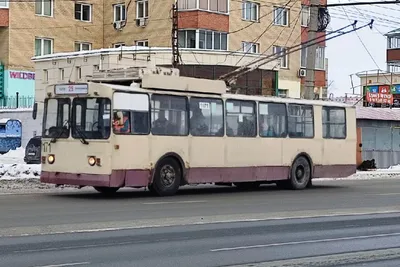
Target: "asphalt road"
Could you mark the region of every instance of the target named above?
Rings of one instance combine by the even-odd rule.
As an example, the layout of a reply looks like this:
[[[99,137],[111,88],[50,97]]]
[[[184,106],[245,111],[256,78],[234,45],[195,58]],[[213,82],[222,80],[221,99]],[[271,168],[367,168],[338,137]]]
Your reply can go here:
[[[111,199],[90,191],[65,193],[10,195],[0,195],[0,266],[153,266],[226,266],[259,262],[255,266],[368,266],[400,266],[400,182],[394,179],[384,180],[316,182],[314,188],[302,191],[282,191],[273,186],[268,186],[252,192],[241,192],[234,188],[219,187],[182,190],[177,196],[166,198],[153,197],[147,192],[134,190],[122,192]]]

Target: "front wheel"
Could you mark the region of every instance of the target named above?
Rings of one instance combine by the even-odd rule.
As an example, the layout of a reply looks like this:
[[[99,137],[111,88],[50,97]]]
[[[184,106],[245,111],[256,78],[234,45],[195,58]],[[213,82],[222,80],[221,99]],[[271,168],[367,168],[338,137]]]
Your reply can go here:
[[[182,176],[182,170],[178,162],[174,158],[168,157],[161,160],[157,166],[154,173],[153,182],[149,187],[150,191],[155,193],[160,196],[170,196],[175,194],[178,190],[181,182]]]
[[[119,189],[119,187],[94,187],[95,190],[105,195],[111,195],[116,193]]]

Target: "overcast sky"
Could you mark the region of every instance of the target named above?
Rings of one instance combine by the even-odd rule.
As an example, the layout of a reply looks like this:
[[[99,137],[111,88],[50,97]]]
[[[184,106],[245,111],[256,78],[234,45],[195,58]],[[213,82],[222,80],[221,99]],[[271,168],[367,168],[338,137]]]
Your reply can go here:
[[[356,33],[350,33],[344,36],[327,41],[326,56],[329,60],[328,79],[328,84],[332,83],[328,89],[329,93],[333,93],[335,97],[338,96],[343,96],[347,93],[352,93],[350,75],[364,71],[381,69],[386,71],[386,49],[387,41],[383,34],[395,29],[400,28],[400,4],[380,5],[334,7],[328,9],[331,16],[331,22],[327,30],[335,30],[343,27],[358,20],[357,26],[364,25],[374,18],[374,26],[372,30],[367,27],[358,31],[359,39]],[[328,0],[328,3],[341,3],[356,2],[347,0]],[[359,85],[359,79],[354,74],[353,79],[355,86]],[[360,41],[361,39],[372,56],[372,59]],[[365,2],[364,0],[357,0],[357,2]],[[355,89],[360,93],[360,87]],[[346,12],[350,19],[346,18]]]

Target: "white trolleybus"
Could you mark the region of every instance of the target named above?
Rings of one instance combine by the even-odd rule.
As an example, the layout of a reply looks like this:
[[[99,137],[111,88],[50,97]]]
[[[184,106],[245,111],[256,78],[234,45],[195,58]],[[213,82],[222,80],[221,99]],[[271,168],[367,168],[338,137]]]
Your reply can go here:
[[[59,185],[92,186],[101,193],[113,193],[123,187],[147,188],[161,196],[174,195],[182,185],[214,183],[220,185],[234,185],[242,189],[256,188],[261,184],[274,183],[280,187],[291,189],[303,189],[311,186],[311,179],[327,177],[346,177],[356,172],[356,119],[355,108],[344,104],[317,100],[313,101],[297,99],[229,94],[224,81],[181,77],[177,69],[149,69],[133,68],[121,75],[134,82],[127,86],[116,84],[116,72],[99,71],[93,75],[89,82],[80,84],[55,84],[46,88],[42,135],[41,182]],[[37,105],[32,116],[36,117]]]

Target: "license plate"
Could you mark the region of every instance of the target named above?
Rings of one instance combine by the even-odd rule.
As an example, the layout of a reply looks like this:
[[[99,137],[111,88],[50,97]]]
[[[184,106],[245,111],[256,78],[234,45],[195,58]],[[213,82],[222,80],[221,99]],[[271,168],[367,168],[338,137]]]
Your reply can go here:
[[[30,153],[28,153],[28,155],[32,156],[36,154],[32,152]]]

